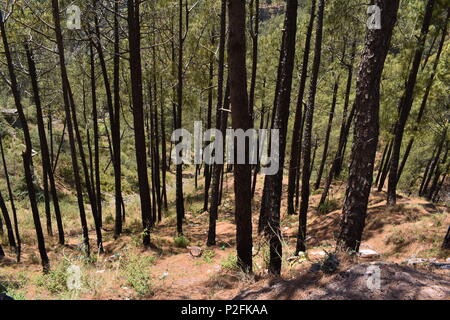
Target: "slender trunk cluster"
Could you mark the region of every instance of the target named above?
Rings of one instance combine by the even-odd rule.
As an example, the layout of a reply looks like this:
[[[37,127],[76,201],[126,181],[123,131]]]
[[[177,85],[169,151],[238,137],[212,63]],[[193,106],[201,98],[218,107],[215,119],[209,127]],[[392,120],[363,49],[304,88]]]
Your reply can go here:
[[[303,108],[304,103],[303,100],[308,74],[308,67],[310,52],[311,42],[314,24],[316,7],[316,0],[312,0],[310,16],[306,37],[303,57],[301,75],[295,117],[294,127],[292,137],[292,141],[290,157],[288,192],[288,214],[295,214],[294,197],[296,196],[296,192],[299,188],[300,164],[302,147],[303,123],[304,125]]]
[[[38,246],[42,265],[44,272],[48,272],[50,268],[50,265],[46,249],[44,236],[40,220],[38,207],[37,203],[35,186],[33,182],[33,170],[32,147],[31,135],[29,129],[22,104],[18,86],[8,40],[6,33],[3,15],[0,15],[0,31],[2,36],[2,40],[4,48],[4,53],[6,57],[9,75],[11,83],[11,88],[13,95],[15,104],[22,126],[25,143],[25,149],[22,154],[22,157],[26,183],[36,234],[38,242]]]
[[[396,205],[396,195],[398,179],[398,173],[400,154],[404,133],[404,131],[414,99],[414,91],[417,79],[417,76],[422,58],[425,43],[431,21],[435,0],[428,0],[422,27],[421,31],[415,52],[405,91],[401,99],[401,102],[399,108],[399,116],[395,128],[395,134],[391,158],[390,165],[390,169],[388,187],[388,197],[387,199],[388,205]]]
[[[265,205],[260,209],[266,212],[261,212],[261,216],[265,216],[268,223],[266,229],[266,233],[268,237],[270,249],[270,256],[269,271],[274,274],[280,274],[282,265],[282,235],[280,229],[280,214],[282,187],[283,178],[287,135],[287,130],[289,118],[291,92],[295,53],[295,43],[297,28],[297,18],[298,0],[289,0],[287,3],[286,14],[284,26],[285,30],[284,35],[284,44],[282,57],[279,62],[280,66],[279,91],[277,95],[275,119],[273,129],[279,130],[279,158],[275,160],[279,162],[279,170],[277,174],[266,177],[264,199]]]
[[[216,126],[221,132],[223,134],[226,128],[228,120],[228,113],[224,109],[229,110],[229,81],[227,81],[227,86],[225,94],[225,101],[224,103],[223,85],[224,87],[225,61],[226,28],[227,5],[226,0],[221,0],[220,29],[218,71],[217,100],[216,117]],[[218,216],[218,209],[220,202],[221,179],[223,170],[223,164],[214,164],[212,168],[211,203],[210,201],[209,220],[209,226],[207,244],[208,246],[212,246],[216,244],[216,224]]]
[[[302,150],[303,154],[302,159],[303,165],[302,172],[301,199],[298,236],[296,250],[297,253],[306,251],[307,214],[308,213],[310,192],[311,161],[312,141],[313,120],[318,78],[321,61],[322,49],[323,23],[325,4],[325,0],[319,0],[318,5],[318,13],[314,54],[314,59],[308,100],[305,112],[305,124]]]

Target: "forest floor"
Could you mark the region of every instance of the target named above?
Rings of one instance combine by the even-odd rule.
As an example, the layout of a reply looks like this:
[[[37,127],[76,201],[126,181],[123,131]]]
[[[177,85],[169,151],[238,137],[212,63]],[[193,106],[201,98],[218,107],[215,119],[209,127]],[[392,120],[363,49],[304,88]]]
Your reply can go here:
[[[33,231],[23,230],[23,248],[22,263],[16,264],[12,250],[7,250],[7,257],[0,261],[0,284],[7,288],[9,294],[18,299],[303,299],[450,299],[450,271],[431,267],[432,263],[449,262],[450,253],[439,249],[450,221],[449,207],[432,204],[422,199],[401,197],[397,206],[387,209],[384,192],[373,192],[370,201],[365,232],[361,248],[368,251],[367,257],[342,258],[336,272],[329,274],[313,269],[332,252],[341,214],[340,206],[345,189],[344,185],[335,185],[331,197],[330,213],[322,214],[316,209],[320,194],[313,195],[308,224],[308,253],[299,257],[294,256],[298,216],[282,216],[282,225],[284,254],[282,278],[269,277],[266,270],[268,247],[264,240],[254,232],[254,276],[248,276],[236,270],[234,208],[232,197],[232,176],[228,174],[224,191],[224,197],[217,226],[217,246],[209,248],[205,246],[209,214],[201,211],[203,194],[201,188],[195,192],[193,180],[186,179],[186,209],[185,238],[176,238],[175,216],[172,212],[151,232],[154,249],[144,250],[141,245],[139,207],[136,197],[129,198],[127,205],[127,220],[123,236],[117,240],[113,239],[113,218],[106,215],[104,227],[104,242],[105,254],[84,258],[79,248],[81,241],[81,231],[75,220],[65,228],[68,234],[66,246],[58,246],[56,237],[46,241],[53,272],[42,276]],[[80,290],[68,290],[66,283],[68,279],[67,268],[72,265],[80,267],[82,276]],[[367,285],[367,273],[375,265],[381,272],[381,288],[370,290]],[[263,181],[260,177],[254,204],[254,226],[257,222]],[[95,235],[91,220],[90,243],[94,243]],[[202,256],[194,257],[198,247],[202,248]],[[283,212],[285,212],[285,199],[283,199]]]

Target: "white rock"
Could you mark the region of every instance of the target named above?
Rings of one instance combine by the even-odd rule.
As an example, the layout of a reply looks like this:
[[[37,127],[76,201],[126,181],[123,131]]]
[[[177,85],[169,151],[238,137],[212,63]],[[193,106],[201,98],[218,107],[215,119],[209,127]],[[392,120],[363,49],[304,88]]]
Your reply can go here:
[[[362,249],[359,251],[359,255],[362,257],[366,257],[366,258],[378,256],[380,255],[379,253],[373,250],[369,249]]]

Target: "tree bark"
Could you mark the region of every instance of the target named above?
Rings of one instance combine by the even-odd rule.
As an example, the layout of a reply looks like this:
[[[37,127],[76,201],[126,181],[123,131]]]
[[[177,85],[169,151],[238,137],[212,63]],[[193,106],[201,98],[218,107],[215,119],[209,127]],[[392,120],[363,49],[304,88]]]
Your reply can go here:
[[[62,87],[64,103],[64,107],[67,125],[67,131],[68,131],[71,154],[72,165],[73,169],[77,195],[80,217],[82,227],[84,251],[88,257],[90,253],[89,234],[86,217],[84,205],[82,186],[77,155],[71,112],[71,104],[69,99],[68,84],[68,78],[65,63],[63,40],[61,29],[59,12],[59,4],[58,0],[52,0],[52,13],[55,26],[55,33],[58,50]]]
[[[62,246],[65,242],[63,226],[60,209],[55,180],[52,168],[46,134],[41,103],[37,74],[32,52],[27,43],[25,45],[25,49],[27,53],[28,64],[34,95],[34,102],[36,106],[38,127],[42,157],[44,174],[44,181],[48,178],[50,185],[50,189],[57,223],[59,239],[59,242]]]
[[[250,86],[249,99],[249,108],[254,121],[254,111],[256,82],[258,66],[258,46],[259,34],[260,0],[251,0],[251,3],[249,4],[250,10],[250,35],[252,42],[252,66]],[[254,5],[254,11],[252,10]]]
[[[144,246],[150,246],[150,231],[152,223],[150,214],[152,210],[151,206],[149,182],[147,168],[147,160],[143,102],[142,81],[141,53],[140,42],[141,38],[140,33],[140,16],[139,12],[140,0],[127,0],[128,14],[129,39],[130,61],[130,70],[132,94],[133,114],[135,137],[135,146],[138,175],[141,206],[141,212],[143,227],[143,242]]]
[[[329,115],[329,119],[325,138],[323,154],[322,155],[321,163],[319,169],[315,186],[316,190],[320,188],[323,173],[328,156],[328,151],[329,143],[332,127],[337,101],[337,97],[339,86],[339,76],[338,76],[333,89],[333,99],[330,112]]]
[[[268,220],[268,227],[265,233],[268,237],[270,248],[270,253],[269,272],[277,275],[281,275],[282,259],[282,236],[280,228],[280,214],[282,187],[285,158],[285,154],[289,116],[293,73],[295,54],[295,46],[297,27],[297,22],[298,0],[288,0],[287,4],[285,21],[284,42],[282,58],[279,62],[280,67],[279,90],[277,97],[275,119],[273,129],[279,131],[279,159],[277,159],[279,167],[277,174],[266,176],[267,183],[265,185],[266,206],[261,210],[267,210],[264,214]]]
[[[178,38],[179,42],[178,59],[178,72],[177,95],[176,125],[175,129],[181,129],[182,127],[183,92],[183,65],[184,45],[185,37],[183,34],[183,0],[179,0],[179,21]],[[176,200],[177,222],[177,231],[179,235],[183,235],[183,222],[185,215],[184,199],[183,190],[183,165],[181,164],[176,166]],[[188,27],[186,24],[186,30]],[[186,16],[188,13],[186,11]]]
[[[353,123],[354,111],[353,106],[349,115],[348,109],[350,105],[350,98],[353,80],[353,72],[356,53],[356,41],[352,42],[351,56],[349,64],[347,66],[348,70],[347,85],[346,84],[345,98],[343,110],[343,117],[339,139],[339,143],[337,153],[334,161],[336,162],[334,165],[333,174],[335,179],[339,178],[341,174],[345,155],[347,142],[351,124]]]
[[[316,0],[312,0],[309,24],[307,30],[304,50],[301,75],[297,103],[294,126],[292,137],[292,141],[290,157],[288,191],[288,214],[295,214],[294,198],[297,185],[298,177],[300,174],[300,166],[302,138],[303,114],[303,99],[306,86],[311,43],[315,17],[316,4]]]
[[[22,154],[23,163],[25,174],[25,178],[34,222],[36,234],[38,242],[38,247],[44,272],[48,272],[50,268],[50,265],[45,246],[45,241],[40,220],[35,187],[33,181],[32,166],[33,168],[32,151],[32,143],[28,125],[22,104],[14,68],[3,18],[3,14],[0,14],[0,30],[2,35],[2,39],[4,47],[4,53],[6,57],[11,84],[11,88],[19,117],[21,123],[25,141],[25,149]]]
[[[305,253],[306,249],[307,213],[309,205],[310,187],[311,163],[312,133],[314,112],[318,78],[320,68],[322,51],[323,24],[325,1],[323,0],[319,0],[318,5],[318,16],[314,54],[314,59],[308,99],[305,115],[305,129],[302,148],[303,156],[302,158],[303,162],[302,175],[301,198],[299,223],[298,236],[296,250],[297,255],[301,251]]]
[[[0,209],[2,213],[4,219],[7,232],[8,240],[10,247],[15,248],[16,248],[16,243],[14,235],[13,227],[9,216],[8,210],[5,202],[0,192]]]
[[[442,135],[442,137],[439,144],[434,158],[432,162],[429,170],[428,175],[424,180],[424,184],[421,187],[421,191],[420,196],[427,195],[428,193],[428,187],[431,180],[435,171],[439,166],[439,163],[441,155],[446,139],[447,132],[447,128],[444,128]]]
[[[121,234],[124,214],[124,210],[122,210],[123,201],[122,192],[122,188],[121,151],[121,141],[120,134],[121,128],[120,109],[121,105],[120,100],[120,47],[119,22],[118,18],[119,12],[119,2],[114,2],[114,47],[113,70],[113,91],[114,113],[114,123],[112,135],[114,155],[114,163],[115,165],[114,169],[115,177],[115,229],[114,233],[116,238]]]
[[[450,228],[449,226],[447,233],[443,242],[442,247],[443,249],[450,250]]]
[[[0,150],[3,166],[8,194],[12,211],[13,218],[14,224],[15,237],[17,242],[16,253],[16,259],[19,264],[21,257],[21,240],[18,223],[17,212],[14,200],[14,196],[12,190],[11,184],[8,171],[3,145],[3,140],[0,134]]]
[[[233,126],[233,130],[241,129],[245,131],[252,128],[252,119],[248,104],[246,60],[245,19],[245,3],[240,0],[228,0],[229,30],[229,45],[228,49],[229,69],[231,111]],[[241,269],[245,272],[252,272],[252,249],[253,245],[252,234],[252,212],[251,189],[251,164],[234,164],[235,214],[237,229],[236,235],[238,263]],[[246,147],[246,161],[248,161],[248,144]]]
[[[349,174],[349,178],[343,210],[343,217],[337,243],[338,250],[347,251],[359,251],[360,244],[365,224],[365,220],[370,192],[372,186],[375,157],[378,142],[379,130],[380,83],[385,61],[389,48],[393,30],[396,21],[399,4],[399,0],[375,0],[374,4],[380,7],[382,14],[381,21],[382,29],[367,30],[364,51],[362,55],[357,83],[355,103],[356,108],[355,129]]]
[[[224,103],[223,98],[224,74],[225,54],[226,32],[227,26],[226,28],[227,5],[226,0],[222,0],[221,3],[220,26],[219,55],[218,68],[217,104],[216,113],[216,127],[220,129],[223,135],[226,128],[228,114],[221,109],[229,107],[228,103]],[[208,246],[212,246],[216,244],[216,222],[218,215],[218,207],[220,202],[219,200],[221,175],[223,168],[223,164],[216,164],[213,165],[212,172],[211,199],[209,215],[209,226],[207,244]],[[227,81],[227,86],[225,95],[225,99],[229,102],[229,81]]]

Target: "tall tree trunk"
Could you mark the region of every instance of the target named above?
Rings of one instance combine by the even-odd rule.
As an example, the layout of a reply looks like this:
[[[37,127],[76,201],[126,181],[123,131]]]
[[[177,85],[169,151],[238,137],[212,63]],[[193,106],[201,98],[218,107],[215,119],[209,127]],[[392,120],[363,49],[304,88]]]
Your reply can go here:
[[[375,182],[375,185],[379,185],[378,184],[380,180],[381,174],[383,170],[384,166],[386,162],[388,151],[391,145],[391,141],[389,139],[389,142],[385,145],[384,150],[382,154],[382,160],[381,160],[377,175]]]
[[[443,242],[442,247],[443,249],[450,250],[450,228],[449,226],[447,233]]]
[[[431,201],[432,201],[434,195],[438,187],[440,177],[442,172],[442,168],[440,168],[446,164],[449,150],[449,144],[447,141],[446,151],[441,162],[441,165],[437,164],[433,180],[430,188],[427,193],[427,199]]]
[[[12,211],[14,224],[15,237],[17,242],[16,253],[16,258],[18,263],[20,262],[21,258],[21,240],[18,223],[17,212],[14,200],[14,197],[9,176],[3,145],[2,137],[0,134],[0,150],[3,166],[8,194]]]
[[[45,212],[46,220],[47,233],[49,237],[53,237],[52,222],[51,210],[50,203],[50,198],[48,181],[48,177],[45,167],[44,169],[44,165],[42,162],[42,166],[43,178],[42,176],[43,183],[44,203]],[[42,148],[41,150],[41,158],[42,156]]]
[[[423,187],[422,185],[421,187],[421,191],[420,196],[427,195],[428,193],[428,187],[435,172],[436,168],[438,168],[441,155],[445,143],[447,132],[447,128],[444,128],[442,135],[442,137],[439,144],[434,158],[431,164],[431,166],[429,170],[428,175],[424,181]]]
[[[422,196],[423,194],[425,183],[427,179],[430,172],[431,167],[435,158],[436,153],[439,147],[437,146],[435,146],[434,150],[433,150],[431,158],[428,160],[423,177],[422,178],[421,184],[419,188],[419,196]]]
[[[98,52],[104,83],[111,130],[113,155],[112,159],[114,170],[115,192],[115,237],[120,236],[122,229],[121,208],[122,204],[121,181],[121,172],[120,129],[120,56],[120,46],[119,23],[118,19],[119,11],[118,1],[114,3],[114,44],[113,67],[113,92],[112,94],[108,73],[101,41],[101,32],[97,15],[95,15],[95,29],[97,40],[94,44]],[[101,199],[100,197],[99,210],[101,221]],[[97,7],[97,0],[94,0],[94,7]]]
[[[167,172],[168,168],[167,166],[166,131],[166,121],[164,109],[165,109],[164,100],[163,98],[160,99],[161,117],[161,137],[162,167],[161,165],[162,173],[162,196],[164,207],[166,211],[168,210],[167,189],[166,181],[167,177]],[[161,76],[160,85],[160,92],[163,97],[163,81]]]
[[[440,200],[440,196],[439,195],[443,185],[444,185],[445,182],[448,174],[450,171],[450,163],[449,163],[446,168],[445,170],[442,178],[441,181],[437,187],[435,192],[433,196],[432,195],[432,200],[433,202],[437,202]]]
[[[17,247],[14,235],[13,227],[9,216],[8,210],[5,202],[0,192],[0,209],[2,213],[4,219],[7,232],[8,240],[10,247],[15,248]]]
[[[413,63],[411,68],[406,86],[406,89],[401,100],[399,108],[399,117],[395,129],[395,134],[390,166],[387,201],[388,205],[396,205],[396,196],[398,177],[398,173],[400,153],[405,128],[410,112],[414,99],[414,91],[421,60],[424,51],[424,47],[431,21],[435,0],[428,0],[420,36],[415,51]]]
[[[231,111],[233,126],[233,130],[241,129],[245,131],[252,128],[252,119],[248,104],[246,60],[245,19],[245,3],[240,0],[228,0],[229,29],[230,31],[228,48],[229,70]],[[235,214],[237,229],[236,235],[238,263],[241,269],[245,272],[252,272],[252,249],[253,245],[252,234],[251,172],[251,164],[234,164]],[[246,161],[249,161],[248,145],[246,145]]]
[[[324,148],[322,156],[321,162],[318,173],[316,182],[315,187],[316,190],[320,188],[323,173],[328,156],[328,151],[329,143],[332,127],[337,101],[337,97],[339,86],[339,76],[338,76],[336,81],[335,82],[333,92],[333,99],[330,112],[329,115],[329,119],[326,133],[325,137]]]
[[[141,212],[144,231],[143,234],[143,244],[148,247],[150,244],[151,212],[150,189],[147,168],[147,161],[146,144],[144,120],[143,95],[142,88],[142,75],[140,39],[140,17],[139,12],[140,0],[127,0],[128,12],[129,41],[130,59],[130,70],[132,94],[133,114],[135,137],[135,146],[138,175],[141,206]]]
[[[100,135],[99,137],[98,114],[97,102],[96,83],[95,64],[95,60],[92,42],[90,45],[90,67],[91,88],[92,110],[92,114],[94,137],[94,158],[93,169],[95,177],[90,178],[94,186],[97,208],[98,218],[98,222],[102,227],[102,207],[101,203],[102,199],[101,194],[100,167],[100,152],[99,143]]]
[[[339,143],[338,149],[334,159],[324,188],[319,205],[320,206],[324,205],[327,199],[331,185],[337,169],[336,169],[340,164],[342,157],[345,152],[345,145],[349,134],[350,128],[352,124],[356,109],[354,104],[351,110],[344,129],[343,136],[342,134],[343,139]]]
[[[380,8],[382,13],[381,22],[382,29],[373,29],[367,31],[364,51],[362,55],[357,83],[355,103],[356,108],[355,129],[349,174],[349,178],[343,210],[343,217],[337,243],[338,249],[344,251],[359,251],[362,235],[364,228],[369,196],[373,179],[373,172],[379,132],[380,83],[385,61],[389,48],[394,26],[396,22],[399,4],[399,0],[375,0],[374,4]]]
[[[280,79],[276,80],[280,83],[276,109],[275,120],[273,130],[279,130],[279,159],[277,159],[279,168],[278,172],[274,175],[270,175],[266,176],[267,183],[265,183],[266,190],[265,194],[266,198],[266,207],[261,209],[267,211],[263,214],[268,218],[268,227],[266,231],[269,240],[270,250],[270,255],[269,272],[277,275],[281,275],[282,259],[282,235],[280,229],[280,214],[282,187],[285,158],[286,143],[289,118],[290,104],[295,53],[295,46],[297,27],[297,22],[298,0],[288,0],[287,4],[285,21],[284,44],[282,58],[279,62],[280,66]]]
[[[1,214],[0,216],[0,236],[1,238],[4,234],[3,225],[3,219],[1,218]]]
[[[290,157],[288,192],[288,214],[295,214],[294,198],[299,174],[300,174],[301,146],[302,144],[302,128],[304,119],[303,118],[303,99],[306,86],[311,43],[315,17],[316,4],[316,0],[312,0],[309,25],[307,30],[305,44],[299,90],[294,125]]]
[[[318,5],[318,16],[314,54],[314,59],[308,99],[305,115],[305,130],[303,140],[303,158],[301,197],[298,238],[297,240],[296,253],[306,251],[307,211],[309,206],[310,186],[311,164],[312,131],[313,127],[313,120],[317,87],[318,77],[321,62],[322,48],[323,25],[323,21],[325,4],[325,0],[319,0]]]
[[[90,253],[89,234],[86,217],[84,205],[82,186],[77,155],[71,112],[71,104],[69,99],[68,78],[66,68],[62,33],[61,29],[59,11],[60,13],[58,0],[52,0],[52,13],[55,26],[55,34],[57,43],[60,67],[61,78],[65,113],[71,153],[71,157],[75,183],[81,223],[82,227],[84,251],[88,257]]]
[[[45,173],[44,180],[48,178],[50,185],[50,189],[57,223],[59,239],[59,243],[63,245],[65,241],[64,236],[64,232],[56,186],[55,180],[52,168],[46,135],[40,96],[37,74],[32,52],[26,43],[25,45],[25,49],[27,53],[28,64],[34,95],[34,102],[36,106],[38,127],[40,142],[43,165],[43,169]]]
[[[153,91],[154,95],[153,102],[153,111],[152,109],[154,140],[154,155],[155,181],[156,202],[158,215],[157,216],[159,223],[162,219],[162,206],[161,183],[161,177],[160,175],[161,165],[159,145],[160,144],[159,133],[159,126],[158,107],[157,76],[156,53],[156,38],[155,41],[155,45],[152,49],[153,71]],[[162,99],[162,92],[160,92],[160,99]]]
[[[122,231],[122,225],[124,213],[122,209],[123,203],[124,205],[122,194],[122,188],[121,151],[121,142],[120,133],[121,129],[120,108],[121,107],[120,100],[120,50],[119,19],[118,17],[119,13],[119,2],[114,2],[114,47],[113,70],[113,82],[114,116],[114,129],[112,133],[113,146],[114,153],[115,171],[115,235],[116,237],[120,235]]]
[[[183,98],[183,62],[185,34],[183,36],[183,0],[179,0],[179,21],[178,38],[179,42],[178,59],[178,72],[177,95],[176,125],[175,129],[182,129],[182,120]],[[182,164],[176,165],[176,200],[177,222],[177,230],[178,234],[183,235],[183,222],[185,215],[184,201],[183,188],[183,168]],[[187,10],[187,2],[186,4],[186,12]],[[186,24],[186,30],[188,27]]]
[[[385,162],[384,161],[384,166],[385,167],[381,168],[381,173],[380,178],[378,184],[378,192],[380,192],[382,191],[385,184],[386,179],[389,173],[390,168],[391,164],[391,158],[393,146],[393,140],[390,140],[389,143],[390,146],[389,147]]]
[[[448,9],[447,14],[447,18],[443,29],[442,34],[437,53],[436,54],[434,63],[432,68],[432,72],[428,80],[424,95],[422,99],[420,109],[413,130],[413,135],[410,139],[401,162],[397,176],[397,180],[399,180],[402,174],[408,158],[412,149],[415,139],[415,134],[417,133],[427,105],[429,95],[431,91],[438,66],[440,61],[440,57],[442,52],[447,34],[447,27],[450,14],[450,9]]]
[[[352,42],[351,56],[350,61],[347,66],[348,72],[347,82],[345,94],[345,98],[343,110],[343,116],[340,133],[338,149],[336,154],[333,172],[334,178],[339,178],[341,174],[345,155],[346,151],[346,147],[351,124],[353,123],[354,111],[353,106],[349,114],[348,109],[350,105],[350,98],[353,80],[353,74],[356,52],[356,41]]]
[[[225,132],[228,115],[227,113],[222,111],[222,108],[228,108],[228,104],[223,104],[224,69],[225,59],[226,27],[227,4],[225,0],[221,0],[220,29],[219,50],[218,73],[217,100],[216,117],[216,127],[220,129],[223,134]],[[208,246],[212,246],[216,244],[216,224],[219,202],[221,171],[222,173],[223,165],[217,163],[213,165],[212,172],[211,199],[209,215],[209,226],[207,244]],[[229,102],[229,83],[227,80],[227,87],[225,97]],[[224,127],[221,126],[225,123]]]
[[[78,123],[76,111],[76,107],[74,99],[69,80],[66,78],[67,87],[67,91],[69,99],[70,106],[72,114],[73,126],[75,134],[76,139],[78,144],[78,150],[84,174],[86,187],[93,217],[96,235],[97,241],[97,248],[101,254],[103,252],[103,248],[101,226],[100,226],[97,202],[93,189],[93,185],[91,180],[84,150],[84,145],[81,136]]]
[[[252,42],[252,66],[250,86],[249,99],[249,108],[254,121],[254,111],[256,82],[258,66],[258,42],[259,38],[260,4],[260,0],[251,0],[249,5],[250,9],[250,23],[249,21],[250,29],[250,35]]]
[[[11,88],[14,98],[14,100],[22,127],[25,141],[25,149],[22,154],[25,177],[35,228],[38,244],[39,251],[44,272],[48,272],[50,268],[50,265],[45,246],[45,241],[40,220],[36,196],[36,192],[33,180],[32,167],[33,169],[32,150],[32,143],[28,125],[24,112],[17,82],[13,63],[11,55],[2,13],[0,15],[0,30],[2,35],[2,39],[4,47],[4,53],[6,57],[11,84]]]
[[[208,130],[212,128],[212,120],[213,98],[213,89],[214,67],[214,54],[212,53],[210,57],[209,75],[209,79],[208,86],[209,86],[208,93],[208,100],[207,119],[207,123],[206,125]],[[211,165],[205,164],[205,169],[204,174],[205,178],[204,189],[204,202],[203,211],[208,211],[209,197],[209,193],[211,185],[211,177],[212,179],[211,170]],[[214,47],[215,42],[214,41],[214,32],[212,32],[211,37],[211,43]]]

